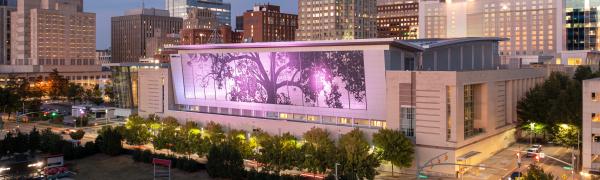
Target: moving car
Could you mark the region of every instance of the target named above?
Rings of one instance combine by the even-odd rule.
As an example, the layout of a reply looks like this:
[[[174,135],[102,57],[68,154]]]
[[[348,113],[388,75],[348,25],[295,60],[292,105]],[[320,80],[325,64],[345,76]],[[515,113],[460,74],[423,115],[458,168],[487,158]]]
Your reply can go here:
[[[532,147],[527,149],[526,157],[535,157],[537,154],[538,153],[540,152],[539,149]]]

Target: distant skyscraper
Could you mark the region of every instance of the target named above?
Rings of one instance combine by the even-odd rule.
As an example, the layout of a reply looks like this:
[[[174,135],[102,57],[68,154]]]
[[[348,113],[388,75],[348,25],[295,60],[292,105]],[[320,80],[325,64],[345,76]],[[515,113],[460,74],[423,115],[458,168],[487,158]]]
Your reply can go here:
[[[166,34],[177,34],[183,26],[181,17],[170,17],[168,11],[156,9],[134,9],[126,12],[125,16],[112,17],[111,27],[112,61],[116,63],[127,62],[139,62],[140,58],[146,57],[147,53],[146,44],[147,39],[152,37],[159,36],[156,32],[160,32]],[[160,31],[155,30],[160,29]]]
[[[223,0],[165,0],[165,7],[169,12],[170,16],[174,17],[187,18],[188,13],[190,10],[195,8],[200,9],[207,9],[214,13],[217,18],[218,22],[222,25],[231,25],[231,3],[224,3]]]
[[[248,11],[243,14],[243,20],[244,38],[252,41],[253,42],[262,42],[285,41],[294,41],[296,29],[298,28],[297,22],[298,20],[298,16],[294,14],[280,13],[280,7],[275,5],[266,4],[264,5],[256,5],[253,9]]]
[[[378,38],[392,38],[404,40],[411,39],[416,39],[418,31],[418,13],[419,5],[418,0],[377,0],[377,9],[378,13],[377,20],[377,24]]]
[[[377,35],[376,16],[377,18],[376,0],[331,0],[327,1],[321,0],[298,0],[298,4],[299,28],[296,34],[296,40],[328,40],[351,39],[356,39],[375,38]]]
[[[560,0],[540,1],[486,0],[473,1],[469,0],[442,1],[438,0],[424,0],[419,3],[419,38],[442,38],[465,37],[503,37],[508,39],[499,43],[500,54],[504,64],[528,64],[534,62],[552,62],[558,56],[562,48],[562,33],[564,17],[562,13],[562,4]]]
[[[183,22],[184,27],[182,28],[187,29],[214,29],[218,27],[219,23],[217,22],[217,18],[213,12],[207,9],[197,9],[193,8],[188,11],[188,15],[186,17]]]

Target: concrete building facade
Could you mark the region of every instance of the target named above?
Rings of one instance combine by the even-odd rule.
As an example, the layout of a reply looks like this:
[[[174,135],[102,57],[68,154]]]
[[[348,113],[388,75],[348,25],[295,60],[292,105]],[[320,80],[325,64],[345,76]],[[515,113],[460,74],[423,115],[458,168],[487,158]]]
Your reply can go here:
[[[412,0],[378,0],[377,3],[377,28],[378,38],[393,38],[399,40],[417,39],[418,31],[419,5],[418,1]]]
[[[281,13],[279,6],[268,4],[262,5],[255,5],[253,9],[243,13],[243,21],[244,39],[247,39],[252,42],[265,42],[288,41],[295,41],[296,30],[298,27],[298,16],[294,14]]]
[[[193,8],[188,11],[188,15],[186,17],[183,21],[183,29],[214,29],[220,26],[217,20],[217,18],[215,14],[211,11],[207,9],[199,9]]]
[[[598,159],[598,155],[600,155],[600,103],[598,102],[600,99],[600,77],[595,79],[587,80],[583,81],[582,92],[583,111],[582,114],[582,151],[582,171],[591,173],[592,174],[600,174],[600,159]]]
[[[376,0],[302,0],[298,0],[298,29],[296,35],[296,40],[302,41],[321,40],[335,40],[364,39],[373,38],[377,37],[377,27],[376,23],[377,15]]]
[[[3,65],[11,64],[11,33],[11,13],[15,11],[16,11],[16,4],[10,4],[9,2],[5,1],[4,2],[0,2],[0,64],[5,64]]]
[[[426,0],[420,2],[419,11],[419,38],[482,37],[501,37],[510,39],[499,44],[501,54],[504,64],[528,64],[534,62],[540,62],[555,63],[563,46],[564,2],[555,0],[545,1],[527,1],[493,0],[472,1],[464,0],[448,1]]]
[[[98,63],[101,64],[107,64],[112,62],[111,50],[110,49],[106,49],[104,50],[96,50],[96,58]]]
[[[416,162],[420,165],[437,155],[447,154],[449,163],[475,165],[514,142],[514,127],[517,120],[516,105],[529,89],[542,82],[546,75],[545,69],[498,69],[499,55],[496,47],[501,38],[459,38],[457,39],[400,41],[383,39],[331,41],[250,43],[174,47],[179,53],[171,56],[171,68],[139,70],[140,112],[143,116],[151,114],[176,117],[181,121],[196,121],[204,124],[213,120],[229,128],[248,130],[259,128],[273,134],[289,132],[298,137],[313,127],[325,128],[335,137],[358,127],[369,135],[381,128],[401,129],[416,145]],[[426,170],[440,172],[454,177],[455,173],[467,171],[459,166],[438,166]],[[214,79],[210,74],[216,66],[229,66],[222,79]],[[251,79],[266,66],[266,75],[257,74],[256,82]],[[274,84],[275,89],[253,87]],[[339,97],[329,96],[334,91]],[[242,78],[249,81],[231,81]],[[264,96],[252,96],[260,93]],[[258,69],[245,69],[251,67]]]
[[[147,38],[157,37],[166,34],[178,34],[183,26],[183,19],[176,17],[170,17],[168,11],[156,9],[135,9],[126,12],[124,16],[112,17],[111,20],[111,36],[112,58],[114,63],[127,62],[137,62],[142,58],[146,58],[147,52]],[[158,34],[155,32],[161,32]]]

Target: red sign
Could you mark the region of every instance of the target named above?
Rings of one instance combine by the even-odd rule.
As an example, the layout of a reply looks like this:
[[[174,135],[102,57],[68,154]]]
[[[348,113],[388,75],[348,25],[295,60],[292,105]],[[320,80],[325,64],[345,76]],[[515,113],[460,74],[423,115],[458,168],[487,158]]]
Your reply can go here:
[[[171,160],[162,159],[154,158],[153,159],[153,164],[158,165],[169,167],[171,166]]]

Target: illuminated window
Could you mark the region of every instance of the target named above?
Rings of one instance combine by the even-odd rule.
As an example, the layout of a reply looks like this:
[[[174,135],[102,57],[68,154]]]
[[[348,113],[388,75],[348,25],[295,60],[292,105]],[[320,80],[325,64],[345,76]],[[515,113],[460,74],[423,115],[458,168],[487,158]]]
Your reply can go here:
[[[375,127],[379,127],[386,128],[386,122],[384,121],[375,120],[371,121],[371,126]]]
[[[364,126],[368,126],[370,125],[370,121],[366,119],[354,119],[354,123],[355,125]]]
[[[315,122],[313,121],[319,121],[320,120],[319,116],[312,115],[308,115],[307,117],[306,115],[306,120],[311,121]]]
[[[581,65],[582,61],[582,59],[580,58],[568,58],[568,65]]]
[[[597,113],[592,113],[591,115],[593,123],[594,122],[600,122],[600,117],[595,114]]]
[[[296,120],[300,120],[305,121],[306,119],[306,115],[302,114],[293,114],[293,119]]]
[[[596,93],[594,91],[593,93],[592,91],[591,96],[592,101],[597,101],[596,97]]]
[[[338,117],[338,123],[341,124],[351,124],[351,119],[349,118],[340,117],[339,119]]]
[[[288,119],[289,118],[289,114],[285,113],[280,113],[279,116],[280,119]]]

